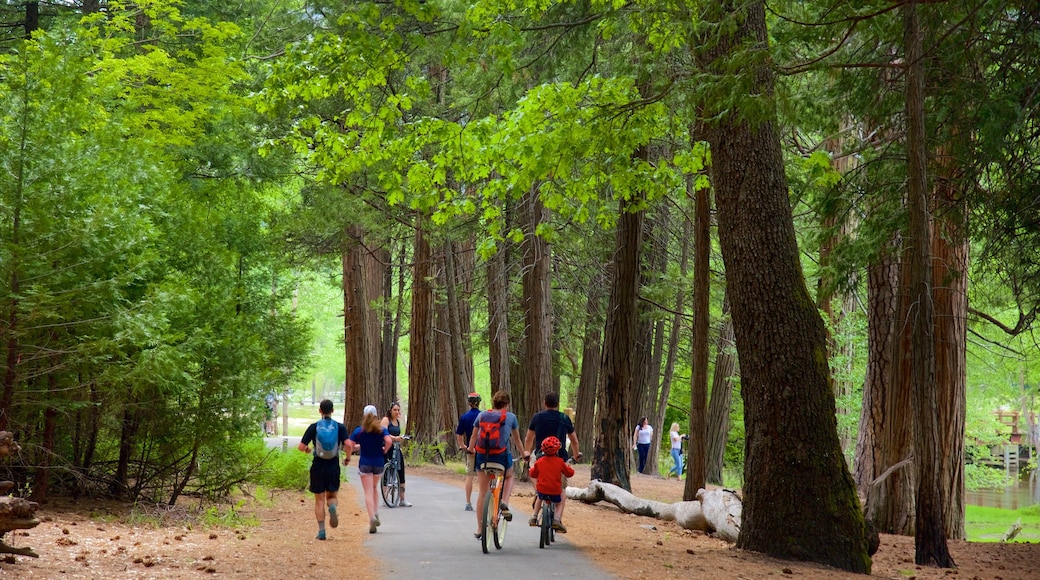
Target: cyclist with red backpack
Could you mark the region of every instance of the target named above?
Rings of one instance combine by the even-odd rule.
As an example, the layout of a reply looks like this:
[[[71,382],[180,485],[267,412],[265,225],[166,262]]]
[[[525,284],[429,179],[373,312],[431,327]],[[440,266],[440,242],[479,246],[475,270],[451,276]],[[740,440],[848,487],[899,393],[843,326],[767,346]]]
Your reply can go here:
[[[493,408],[482,412],[477,416],[470,439],[470,446],[467,451],[475,453],[475,465],[479,471],[484,463],[498,463],[505,467],[505,476],[500,507],[503,517],[508,521],[512,521],[512,514],[507,506],[514,480],[512,465],[513,461],[509,445],[511,440],[517,449],[524,450],[519,433],[519,424],[516,415],[507,409],[511,401],[509,393],[498,391],[492,397]],[[480,470],[478,476],[477,508],[476,512],[478,531],[475,535],[479,540],[480,536],[479,531],[483,509],[484,498],[489,488],[489,477],[487,472]],[[529,454],[524,453],[525,460]]]

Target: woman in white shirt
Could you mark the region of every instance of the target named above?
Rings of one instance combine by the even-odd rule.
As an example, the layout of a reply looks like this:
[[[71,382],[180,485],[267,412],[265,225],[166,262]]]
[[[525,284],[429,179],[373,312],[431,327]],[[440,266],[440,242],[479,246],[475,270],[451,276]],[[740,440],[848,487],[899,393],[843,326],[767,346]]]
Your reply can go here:
[[[668,476],[675,472],[676,478],[681,477],[682,471],[682,456],[681,452],[682,440],[686,437],[679,432],[679,425],[676,421],[672,423],[670,431],[671,449],[671,454],[673,461],[673,468],[668,472]]]
[[[643,416],[640,420],[633,435],[633,449],[638,450],[638,472],[643,474],[653,436],[653,428],[649,426],[647,417]]]

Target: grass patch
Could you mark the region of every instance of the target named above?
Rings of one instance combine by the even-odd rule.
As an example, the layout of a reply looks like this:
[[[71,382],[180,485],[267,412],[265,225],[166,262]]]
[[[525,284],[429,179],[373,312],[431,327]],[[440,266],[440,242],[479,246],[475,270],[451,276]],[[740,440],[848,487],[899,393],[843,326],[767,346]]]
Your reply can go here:
[[[967,539],[971,541],[982,542],[999,542],[1011,527],[1020,521],[1023,529],[1011,542],[1040,542],[1040,504],[1016,510],[1012,510],[968,505],[966,509],[965,524]]]

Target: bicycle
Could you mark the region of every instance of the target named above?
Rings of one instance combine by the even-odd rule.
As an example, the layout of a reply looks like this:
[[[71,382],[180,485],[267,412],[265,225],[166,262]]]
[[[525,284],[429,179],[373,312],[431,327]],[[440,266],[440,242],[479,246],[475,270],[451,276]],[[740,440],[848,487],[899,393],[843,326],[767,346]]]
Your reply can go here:
[[[555,508],[556,504],[551,501],[546,497],[542,496],[542,501],[540,527],[540,531],[539,548],[544,548],[555,541],[555,529],[551,526],[555,519]]]
[[[539,528],[540,526],[539,547],[544,548],[555,542],[556,528],[552,527],[556,519],[556,505],[546,494],[536,493],[536,497],[535,504],[539,499],[541,502]],[[567,459],[567,464],[573,464],[582,456],[578,453],[577,457],[571,457]]]
[[[483,505],[483,510],[480,528],[481,547],[485,554],[489,553],[488,535],[491,535],[496,549],[500,549],[504,546],[508,522],[503,516],[501,509],[501,494],[504,486],[505,466],[499,463],[484,462],[480,469],[486,473],[490,479],[489,486]]]
[[[400,503],[400,491],[399,470],[400,466],[403,462],[403,458],[400,446],[400,442],[395,441],[392,445],[390,455],[390,459],[386,461],[381,478],[381,492],[384,503],[389,508],[396,508]],[[404,436],[402,440],[410,440],[410,436]]]

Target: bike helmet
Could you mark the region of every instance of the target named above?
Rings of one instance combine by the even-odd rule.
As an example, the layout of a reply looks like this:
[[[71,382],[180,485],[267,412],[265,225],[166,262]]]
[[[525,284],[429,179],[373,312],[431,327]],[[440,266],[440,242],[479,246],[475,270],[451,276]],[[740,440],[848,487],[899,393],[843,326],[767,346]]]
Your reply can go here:
[[[475,392],[471,392],[467,398],[468,403],[473,404],[478,404],[481,400],[481,396]]]
[[[556,436],[549,436],[544,439],[541,444],[541,449],[544,454],[549,455],[556,455],[561,447],[561,442]]]

